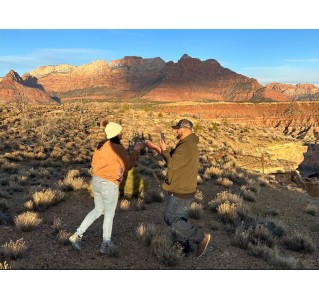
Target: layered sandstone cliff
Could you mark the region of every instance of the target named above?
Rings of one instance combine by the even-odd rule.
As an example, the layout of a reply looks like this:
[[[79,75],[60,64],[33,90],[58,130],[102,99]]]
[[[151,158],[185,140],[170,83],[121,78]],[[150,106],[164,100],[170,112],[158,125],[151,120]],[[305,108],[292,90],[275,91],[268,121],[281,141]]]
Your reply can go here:
[[[276,101],[278,102],[298,100],[319,100],[319,88],[313,85],[301,84],[295,86],[291,85],[274,83],[263,86],[255,79],[250,78],[223,67],[214,58],[203,61],[185,54],[175,63],[171,61],[167,63],[158,57],[145,59],[137,56],[126,56],[122,59],[114,60],[108,63],[104,60],[98,60],[88,64],[77,66],[65,64],[54,66],[44,66],[23,75],[21,80],[17,82],[23,86],[15,86],[15,90],[21,88],[20,94],[25,92],[25,87],[34,88],[33,101],[42,101],[48,97],[44,95],[45,91],[52,97],[59,99],[63,102],[68,100],[87,99],[126,99],[135,98],[148,100],[169,101],[207,101],[248,102]],[[0,91],[4,102],[12,101],[15,93],[6,86],[2,84]]]
[[[28,75],[25,80],[20,77],[17,73],[12,70],[0,81],[0,102],[5,103],[13,102],[21,104],[45,104],[56,103],[50,96],[47,92],[45,92],[42,86],[37,83],[37,79]]]

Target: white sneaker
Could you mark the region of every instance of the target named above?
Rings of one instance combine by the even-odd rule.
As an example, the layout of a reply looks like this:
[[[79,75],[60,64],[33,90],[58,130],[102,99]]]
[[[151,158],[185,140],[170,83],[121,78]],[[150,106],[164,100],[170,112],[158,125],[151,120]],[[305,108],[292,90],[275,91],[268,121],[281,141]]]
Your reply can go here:
[[[81,238],[77,235],[79,234],[75,233],[69,238],[69,240],[71,243],[72,247],[76,250],[80,251],[81,249]]]

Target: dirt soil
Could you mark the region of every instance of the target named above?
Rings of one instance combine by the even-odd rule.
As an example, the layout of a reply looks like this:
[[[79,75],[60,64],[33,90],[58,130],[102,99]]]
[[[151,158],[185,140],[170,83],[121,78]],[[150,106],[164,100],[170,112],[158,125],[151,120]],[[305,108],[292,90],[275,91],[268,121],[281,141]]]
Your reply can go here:
[[[21,232],[14,226],[0,226],[0,246],[10,239],[15,240],[22,238],[26,241],[29,247],[22,257],[11,262],[11,268],[32,270],[41,269],[60,270],[91,269],[114,269],[125,270],[174,269],[207,270],[230,269],[275,269],[272,265],[261,258],[252,256],[245,250],[232,245],[234,234],[227,225],[219,220],[216,213],[212,213],[207,204],[219,192],[227,189],[218,185],[212,179],[197,186],[203,192],[204,215],[198,220],[190,219],[192,225],[200,227],[213,236],[205,254],[197,259],[193,256],[181,258],[176,266],[164,266],[152,252],[150,247],[144,244],[137,236],[136,229],[142,223],[149,223],[164,227],[163,220],[164,202],[153,202],[145,205],[145,210],[137,210],[121,211],[118,206],[114,219],[113,230],[113,240],[118,248],[119,253],[118,257],[110,257],[99,253],[102,236],[102,217],[95,222],[87,231],[83,238],[82,251],[75,251],[69,244],[63,245],[58,239],[56,233],[52,227],[54,217],[62,220],[62,228],[72,234],[86,215],[93,207],[93,201],[86,190],[68,192],[64,201],[39,213],[43,221],[41,225],[31,232]],[[319,243],[319,222],[318,215],[314,216],[304,212],[307,204],[319,205],[319,198],[314,198],[292,185],[287,186],[274,181],[268,186],[262,186],[256,202],[247,202],[253,213],[264,216],[269,208],[276,209],[280,213],[275,218],[280,219],[289,229],[307,233],[318,246],[314,253],[301,253],[280,248],[280,253],[285,256],[291,256],[302,261],[306,269],[319,269],[318,247]],[[14,208],[18,211],[23,202],[22,202]],[[158,182],[155,188],[160,189]]]

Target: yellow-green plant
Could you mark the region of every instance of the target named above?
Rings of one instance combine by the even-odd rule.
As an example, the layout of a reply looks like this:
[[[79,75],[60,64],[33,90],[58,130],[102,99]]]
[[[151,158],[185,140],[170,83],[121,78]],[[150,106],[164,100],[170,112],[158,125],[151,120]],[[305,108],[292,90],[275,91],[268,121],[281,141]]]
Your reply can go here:
[[[148,185],[146,180],[141,176],[136,168],[132,168],[132,169],[128,171],[120,187],[120,191],[127,199],[131,199],[135,197],[143,197],[145,193],[147,190]]]

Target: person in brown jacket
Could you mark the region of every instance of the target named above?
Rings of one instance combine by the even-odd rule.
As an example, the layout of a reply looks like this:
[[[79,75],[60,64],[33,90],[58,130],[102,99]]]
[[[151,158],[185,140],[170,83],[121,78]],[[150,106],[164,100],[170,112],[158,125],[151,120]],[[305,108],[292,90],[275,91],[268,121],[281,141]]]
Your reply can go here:
[[[161,139],[159,147],[150,141],[146,141],[146,147],[153,149],[163,156],[167,165],[167,175],[161,187],[167,192],[164,199],[166,205],[164,215],[164,221],[171,229],[175,236],[177,241],[184,247],[185,254],[187,254],[191,248],[191,242],[197,244],[195,256],[200,257],[205,251],[211,238],[210,234],[204,234],[202,230],[193,226],[188,220],[188,212],[194,199],[197,187],[197,179],[199,164],[199,153],[197,145],[199,141],[198,136],[193,131],[193,123],[186,119],[182,119],[175,125],[171,127],[176,130],[176,136],[179,141],[174,149],[168,150],[165,141]]]
[[[120,142],[122,138],[122,125],[112,122],[107,122],[105,129],[106,139],[100,142],[93,155],[91,166],[92,180],[95,207],[87,215],[77,230],[69,239],[74,249],[81,250],[81,240],[83,235],[89,226],[104,213],[103,230],[103,241],[100,249],[100,253],[106,253],[108,247],[112,245],[111,236],[114,216],[119,196],[119,186],[123,179],[124,172],[133,168],[136,164],[138,153],[145,146],[143,142],[135,144],[131,155],[127,154],[125,149]]]

